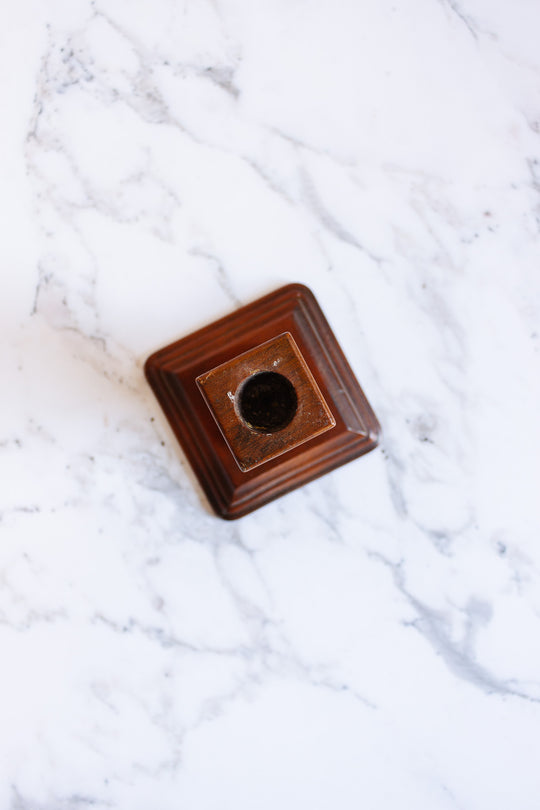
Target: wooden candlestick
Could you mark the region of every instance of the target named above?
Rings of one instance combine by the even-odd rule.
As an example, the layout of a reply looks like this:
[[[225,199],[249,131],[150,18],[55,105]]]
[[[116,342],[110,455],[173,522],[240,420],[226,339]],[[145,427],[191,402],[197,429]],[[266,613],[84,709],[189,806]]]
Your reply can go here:
[[[145,365],[145,374],[216,513],[227,519],[238,518],[279,496],[375,448],[381,428],[311,291],[302,285],[289,284],[151,355]]]

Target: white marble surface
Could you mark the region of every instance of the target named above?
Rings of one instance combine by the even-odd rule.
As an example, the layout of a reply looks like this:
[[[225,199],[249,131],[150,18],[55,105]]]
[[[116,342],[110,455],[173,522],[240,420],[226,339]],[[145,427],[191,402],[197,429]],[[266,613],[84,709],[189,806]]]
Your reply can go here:
[[[130,0],[25,0],[1,5],[0,45],[2,238],[0,499],[0,810],[304,810],[537,810],[540,806],[540,372],[540,48],[540,6],[536,0],[417,0],[407,3],[372,0]],[[384,447],[234,524],[212,517],[141,373],[148,353],[288,281],[306,282],[317,295],[384,427]]]

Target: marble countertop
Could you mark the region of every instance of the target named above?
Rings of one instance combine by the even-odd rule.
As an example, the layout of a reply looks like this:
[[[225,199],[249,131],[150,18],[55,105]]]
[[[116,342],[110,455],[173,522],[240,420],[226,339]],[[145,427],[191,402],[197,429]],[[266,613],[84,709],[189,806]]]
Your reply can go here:
[[[42,4],[27,1],[1,9],[2,221],[0,507],[0,810],[304,810],[538,810],[540,798],[540,373],[540,7],[537,2],[328,0],[185,0],[52,0]],[[214,518],[142,374],[143,362],[152,351],[292,280],[314,290],[383,427],[381,448],[234,523]]]

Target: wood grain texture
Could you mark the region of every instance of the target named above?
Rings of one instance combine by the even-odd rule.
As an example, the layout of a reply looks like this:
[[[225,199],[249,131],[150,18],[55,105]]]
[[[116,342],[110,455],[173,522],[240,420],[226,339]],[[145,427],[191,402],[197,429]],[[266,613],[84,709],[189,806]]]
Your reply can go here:
[[[380,429],[377,420],[312,292],[301,284],[289,284],[151,355],[145,363],[145,374],[206,495],[217,514],[228,519],[241,517],[277,497],[369,451],[377,445]],[[197,378],[286,333],[291,335],[335,422],[334,427],[246,471],[241,470],[197,384]]]

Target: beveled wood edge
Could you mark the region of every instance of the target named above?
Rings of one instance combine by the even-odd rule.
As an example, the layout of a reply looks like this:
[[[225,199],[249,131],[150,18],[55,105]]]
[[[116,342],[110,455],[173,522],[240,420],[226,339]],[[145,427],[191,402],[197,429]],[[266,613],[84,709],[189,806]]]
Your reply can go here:
[[[326,371],[318,362],[318,371],[322,376],[330,377],[330,381],[326,381],[329,389],[340,391],[342,397],[344,397],[358,424],[358,428],[348,423],[342,411],[339,412],[350,430],[361,435],[367,435],[373,438],[379,438],[381,429],[377,419],[338,341],[312,292],[306,288],[308,294],[299,299],[299,306],[296,314],[304,318],[309,331],[304,337],[309,338],[316,343],[325,361]],[[296,316],[297,325],[301,328]],[[337,401],[334,394],[333,401]]]
[[[278,319],[291,311],[291,301],[306,293],[312,294],[308,287],[300,284],[293,283],[284,286],[240,308],[210,324],[197,330],[150,355],[145,363],[145,367],[158,364],[162,368],[172,371],[179,370],[174,361],[182,360],[181,367],[191,365],[205,356],[207,348],[221,337],[226,337],[228,343],[245,332],[249,332],[249,327],[259,325],[261,311],[265,314],[264,320],[269,323]],[[274,305],[269,313],[267,306],[271,301]],[[210,334],[208,327],[212,327]]]
[[[234,486],[226,467],[222,463],[200,424],[197,415],[183,391],[182,385],[177,381],[172,394],[170,375],[166,372],[162,373],[152,367],[146,373],[147,379],[194,473],[214,510],[221,515],[234,494]]]
[[[275,499],[313,481],[331,471],[365,454],[375,448],[378,444],[378,439],[367,437],[360,438],[357,433],[355,438],[346,442],[343,447],[316,457],[311,464],[304,464],[301,473],[297,468],[270,480],[266,486],[261,486],[242,497],[237,497],[242,490],[236,489],[226,511],[221,513],[223,518],[232,520],[242,517],[255,509],[263,506]],[[352,437],[356,434],[347,432],[346,437]]]

